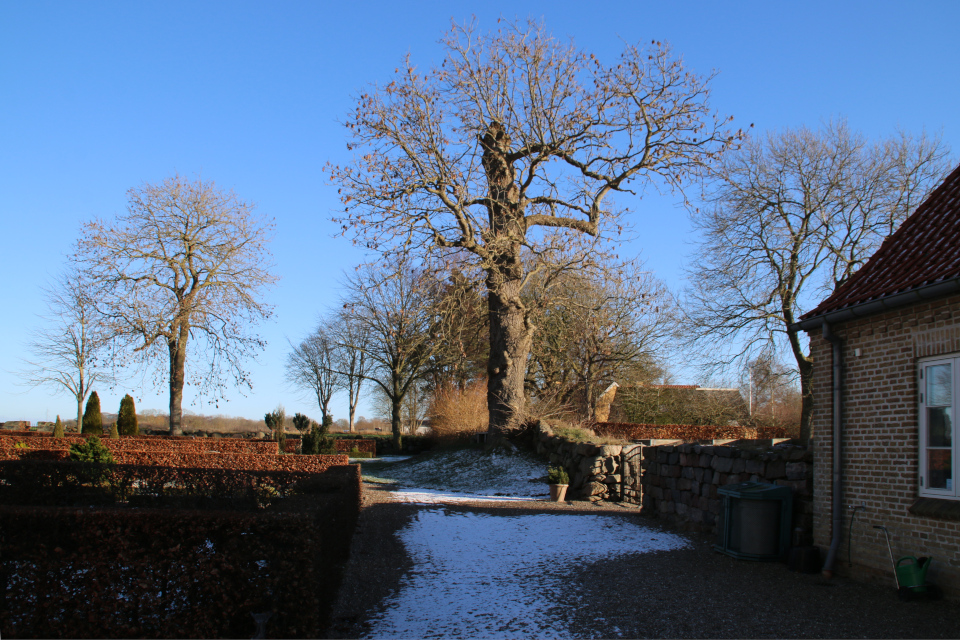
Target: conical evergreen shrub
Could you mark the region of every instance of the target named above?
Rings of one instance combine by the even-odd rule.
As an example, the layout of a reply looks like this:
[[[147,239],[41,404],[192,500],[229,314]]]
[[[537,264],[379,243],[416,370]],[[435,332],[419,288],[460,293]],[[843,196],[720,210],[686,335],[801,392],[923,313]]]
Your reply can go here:
[[[139,431],[134,400],[132,396],[126,394],[121,401],[116,425],[120,436],[135,436],[139,435]]]
[[[116,423],[112,423],[111,425],[110,432],[110,438],[113,439],[119,439],[120,435],[119,434],[118,428]]]
[[[82,419],[82,428],[81,433],[85,434],[90,433],[99,436],[103,434],[101,409],[98,395],[94,390],[89,397]]]
[[[55,438],[63,438],[65,434],[64,433],[64,428],[63,424],[59,415],[57,415],[54,427],[53,436]]]

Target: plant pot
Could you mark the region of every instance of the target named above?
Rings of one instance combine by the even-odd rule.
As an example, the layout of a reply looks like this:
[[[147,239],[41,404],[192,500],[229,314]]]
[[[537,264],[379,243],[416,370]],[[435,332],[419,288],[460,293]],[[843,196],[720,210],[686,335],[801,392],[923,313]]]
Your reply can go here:
[[[560,501],[564,501],[565,496],[568,485],[566,484],[550,484],[550,490],[551,500],[556,502]]]

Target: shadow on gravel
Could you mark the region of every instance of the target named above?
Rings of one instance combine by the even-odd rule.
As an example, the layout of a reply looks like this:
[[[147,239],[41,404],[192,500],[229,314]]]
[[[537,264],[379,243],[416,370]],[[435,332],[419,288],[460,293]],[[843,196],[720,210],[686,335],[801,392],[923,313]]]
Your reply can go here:
[[[622,555],[597,561],[558,563],[551,573],[562,576],[563,592],[556,594],[569,638],[649,637],[708,638],[758,637],[763,638],[897,637],[956,638],[960,632],[960,605],[951,602],[905,603],[899,600],[894,589],[836,578],[828,583],[818,575],[804,575],[788,571],[784,564],[741,561],[715,552],[707,537],[686,535],[691,545],[687,549]],[[586,514],[629,520],[652,530],[674,533],[634,509],[598,508],[586,503],[560,505],[546,502],[469,505],[424,505],[389,502],[389,493],[380,487],[369,487],[365,498],[367,505],[361,515],[326,638],[370,637],[373,616],[400,587],[403,576],[415,569],[415,558],[409,558],[397,534],[423,509],[511,516],[553,513],[559,515]],[[544,637],[557,637],[557,633],[544,630]],[[595,534],[604,535],[602,527]]]

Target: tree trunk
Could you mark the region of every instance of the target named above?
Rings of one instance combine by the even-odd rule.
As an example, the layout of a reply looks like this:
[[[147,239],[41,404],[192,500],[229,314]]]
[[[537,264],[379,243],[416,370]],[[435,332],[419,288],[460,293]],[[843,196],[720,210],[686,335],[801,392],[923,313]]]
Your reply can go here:
[[[82,396],[78,396],[77,421],[77,425],[76,429],[77,433],[82,433],[82,427],[83,405],[84,397]]]
[[[520,282],[518,278],[497,286],[491,286],[492,274],[488,279],[488,302],[490,325],[490,354],[488,362],[488,393],[489,433],[495,437],[502,436],[520,427],[520,423],[524,416],[525,406],[524,380],[532,341],[532,332],[520,300]]]
[[[189,328],[181,326],[178,339],[168,341],[168,345],[170,364],[170,373],[169,386],[170,390],[169,411],[169,435],[174,436],[182,435],[182,402],[185,377],[185,368],[186,350]]]
[[[401,437],[401,397],[396,393],[391,400],[391,424],[393,439],[393,443],[397,453],[401,451],[402,440]]]
[[[491,238],[487,245],[493,255],[486,266],[490,331],[490,352],[488,362],[488,392],[489,432],[494,439],[501,437],[521,426],[525,409],[524,381],[532,340],[532,329],[520,297],[524,270],[521,258],[521,246],[526,234],[526,221],[520,205],[520,191],[515,182],[516,171],[510,159],[510,139],[499,122],[491,122],[481,142],[484,149],[483,162],[490,195],[488,209]]]

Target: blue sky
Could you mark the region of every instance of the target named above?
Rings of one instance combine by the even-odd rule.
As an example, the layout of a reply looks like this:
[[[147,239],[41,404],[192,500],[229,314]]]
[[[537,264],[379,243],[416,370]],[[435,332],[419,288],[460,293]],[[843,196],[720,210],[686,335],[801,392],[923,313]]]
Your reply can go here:
[[[329,221],[337,206],[336,189],[325,183],[323,164],[346,159],[345,134],[339,122],[349,111],[353,97],[370,83],[386,80],[407,51],[424,68],[440,61],[438,40],[453,21],[476,18],[481,28],[493,28],[498,17],[542,18],[549,30],[608,60],[618,54],[624,42],[667,41],[696,73],[720,72],[713,84],[712,106],[761,131],[817,124],[837,115],[872,137],[890,134],[894,129],[940,131],[955,151],[960,151],[960,76],[955,68],[960,56],[960,3],[952,2],[710,2],[334,2],[0,2],[0,291],[6,307],[0,315],[0,419],[46,420],[75,413],[69,397],[17,387],[19,360],[43,304],[39,289],[62,265],[84,221],[123,212],[127,189],[177,173],[199,174],[233,190],[277,221],[273,252],[281,282],[270,296],[276,317],[260,329],[270,346],[250,367],[255,389],[246,397],[232,392],[216,411],[187,394],[187,410],[258,418],[281,402],[289,410],[319,415],[315,405],[282,382],[288,339],[299,340],[336,296],[339,274],[364,259]],[[622,253],[642,256],[647,266],[676,289],[683,287],[682,268],[693,247],[689,221],[676,196],[647,195],[622,202],[631,208],[637,237]],[[105,410],[115,410],[123,393],[133,393],[140,409],[167,407],[166,393],[133,382],[99,391]],[[345,401],[334,402],[334,417],[346,417]]]

